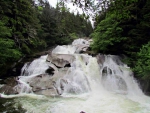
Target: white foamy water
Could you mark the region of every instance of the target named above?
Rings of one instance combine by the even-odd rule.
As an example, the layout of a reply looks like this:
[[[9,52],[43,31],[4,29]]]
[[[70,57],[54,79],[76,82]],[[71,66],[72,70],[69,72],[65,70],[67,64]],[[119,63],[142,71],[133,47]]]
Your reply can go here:
[[[67,81],[64,85],[64,92],[59,96],[52,96],[54,97],[46,96],[31,94],[17,96],[14,101],[17,103],[13,106],[17,106],[19,104],[25,109],[27,113],[80,113],[82,110],[86,113],[150,113],[150,98],[144,95],[138,85],[137,81],[133,78],[132,73],[129,67],[122,63],[117,56],[108,55],[110,56],[105,56],[105,60],[103,64],[99,65],[96,58],[91,56],[82,54],[74,54],[74,51],[75,53],[74,47],[68,46],[60,46],[53,50],[53,54],[73,54],[75,56],[75,60],[71,64],[71,66],[66,73],[63,79]],[[30,79],[30,76],[37,74],[45,73],[46,68],[47,70],[46,56],[44,56],[32,62],[26,69],[27,73],[24,77]],[[59,78],[57,82],[56,80],[56,85],[60,83]],[[26,81],[21,75],[22,81],[26,82]],[[37,65],[37,60],[39,64]],[[40,68],[41,69],[37,69],[37,67]],[[75,44],[79,41],[75,42]],[[25,71],[25,67],[24,68]],[[58,87],[59,90],[59,86]]]
[[[30,63],[26,63],[23,67],[21,71],[21,76],[27,76],[35,75],[39,74],[37,75],[45,73],[46,69],[50,68],[49,67],[49,66],[46,61],[47,55],[43,55],[45,56],[41,56],[40,58],[36,59],[32,62],[29,64]]]
[[[64,45],[62,46],[58,46],[52,51],[52,55],[53,53],[56,54],[74,54],[76,49],[74,46],[68,45]]]

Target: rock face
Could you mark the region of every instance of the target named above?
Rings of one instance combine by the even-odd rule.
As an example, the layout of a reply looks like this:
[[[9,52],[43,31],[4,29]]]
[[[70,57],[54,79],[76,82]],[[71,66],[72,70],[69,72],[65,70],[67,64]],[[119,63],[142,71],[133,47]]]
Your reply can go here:
[[[150,96],[150,80],[149,79],[145,80],[143,80],[139,79],[140,85],[143,91],[146,95]]]

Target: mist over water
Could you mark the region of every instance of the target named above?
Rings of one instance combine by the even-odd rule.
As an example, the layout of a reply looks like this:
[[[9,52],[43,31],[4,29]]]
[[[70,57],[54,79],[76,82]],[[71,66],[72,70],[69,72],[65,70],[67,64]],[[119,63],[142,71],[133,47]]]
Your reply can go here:
[[[19,78],[19,81],[24,82],[24,86],[20,86],[23,90],[17,95],[3,95],[3,97],[8,98],[17,97],[13,99],[15,103],[14,107],[21,105],[22,108],[26,110],[26,113],[80,113],[82,110],[86,113],[150,113],[150,98],[144,95],[137,82],[134,78],[131,70],[126,64],[122,63],[118,56],[110,55],[103,55],[103,60],[99,64],[97,58],[86,54],[79,54],[79,50],[78,43],[82,44],[84,41],[84,44],[89,45],[88,41],[81,39],[79,39],[74,41],[72,45],[66,46],[58,46],[51,52],[54,54],[70,54],[74,56],[75,60],[71,61],[70,66],[67,70],[65,74],[61,79],[66,80],[63,83],[63,91],[61,91],[61,86],[59,85],[61,81],[59,78],[56,81],[56,87],[61,94],[62,95],[47,96],[34,94],[30,89],[27,82],[34,76],[41,74],[46,73],[45,71],[49,68],[49,64],[46,61],[47,55],[41,57],[35,60],[29,64],[25,64],[22,69],[22,73]]]

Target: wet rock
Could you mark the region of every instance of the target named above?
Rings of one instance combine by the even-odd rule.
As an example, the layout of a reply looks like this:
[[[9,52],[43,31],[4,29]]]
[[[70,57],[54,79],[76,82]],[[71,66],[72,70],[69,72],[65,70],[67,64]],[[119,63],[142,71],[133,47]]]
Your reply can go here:
[[[96,56],[98,64],[102,64],[101,65],[103,64],[105,60],[105,56],[100,54],[99,54]]]
[[[141,79],[138,79],[138,80],[140,84],[140,86],[143,91],[146,95],[150,96],[150,80],[148,79],[143,79],[145,80]]]
[[[54,69],[50,67],[50,68],[46,70],[46,73],[50,74],[48,75],[53,75],[55,70]]]
[[[65,67],[65,65],[67,65],[74,61],[74,59],[75,59],[73,55],[69,54],[52,54],[50,53],[47,58],[47,61],[52,63],[59,67]]]
[[[82,53],[86,51],[87,51],[87,50],[89,46],[90,45],[76,45],[76,49],[75,53]]]
[[[7,95],[13,94],[17,94],[18,92],[17,91],[13,89],[13,87],[8,85],[4,85],[4,86],[0,88],[0,93],[3,93]]]
[[[71,67],[71,66],[70,62],[69,64],[66,64],[65,67]]]
[[[46,74],[42,74],[37,76],[36,76],[29,79],[27,82],[32,88],[33,92],[40,91],[41,90],[52,89],[53,88],[53,84],[51,79],[52,77],[50,75]]]
[[[17,79],[18,81],[18,77],[11,77],[4,80],[4,82],[8,85],[13,87],[18,84]]]
[[[17,94],[18,93],[17,90],[14,89],[14,88],[18,83],[17,79],[19,78],[15,77],[11,77],[9,78],[8,78],[5,80],[4,81],[5,84],[0,88],[0,93],[3,93],[8,95],[13,94]]]
[[[58,95],[57,90],[54,88],[49,89],[51,88],[47,89],[43,89],[34,91],[34,93],[41,95],[52,96]]]
[[[26,81],[29,85],[31,88],[32,86],[32,91],[36,94],[51,96],[54,95],[61,95],[64,89],[64,83],[66,83],[68,82],[64,79],[63,78],[67,72],[68,68],[60,68],[59,71],[55,72],[57,71],[55,71],[53,76],[51,76],[47,74],[41,74],[31,78],[30,79]]]
[[[74,45],[76,49],[75,53],[82,53],[88,50],[88,49],[90,45],[90,41],[83,39],[78,39],[76,40],[72,43],[73,47]]]
[[[83,111],[82,111],[79,113],[87,113]]]
[[[104,67],[102,71],[102,75],[104,75],[102,76],[110,74],[111,75],[112,74],[112,70],[108,67]]]

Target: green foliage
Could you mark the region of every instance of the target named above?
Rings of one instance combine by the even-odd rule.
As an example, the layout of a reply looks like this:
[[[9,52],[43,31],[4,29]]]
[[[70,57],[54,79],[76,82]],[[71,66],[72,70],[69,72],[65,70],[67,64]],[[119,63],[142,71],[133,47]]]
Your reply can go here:
[[[110,47],[111,49],[111,51],[115,52],[117,48],[113,45],[117,45],[118,44],[126,38],[122,38],[121,35],[122,31],[123,33],[122,27],[121,29],[118,25],[118,22],[116,20],[116,16],[114,14],[110,14],[112,15],[107,16],[107,18],[101,21],[98,25],[94,32],[91,36],[93,37],[94,41],[93,46],[92,44],[92,49],[98,52],[106,53],[110,51]],[[120,49],[119,47],[118,49]]]
[[[24,43],[22,43],[22,52],[26,54],[32,53],[31,52],[31,51],[28,46]]]
[[[7,38],[11,36],[11,30],[3,25],[5,24],[0,21],[0,60],[1,58],[0,63],[0,69],[2,70],[1,68],[6,65],[6,63],[18,60],[20,58],[21,54],[21,52],[17,49],[15,48],[15,44],[13,40],[11,39],[9,39]]]
[[[137,54],[137,59],[134,69],[135,72],[144,79],[150,79],[150,42],[148,42],[148,44],[142,46],[142,47],[138,53]]]
[[[38,46],[38,42],[37,44],[36,41],[38,39],[37,33],[41,27],[40,26],[39,21],[37,17],[38,16],[37,13],[41,8],[39,6],[37,10],[32,1],[33,0],[25,0],[9,1],[10,2],[2,0],[0,3],[1,4],[1,10],[0,14],[2,18],[0,19],[5,22],[5,25],[11,29],[11,35],[10,39],[14,40],[16,46],[18,46],[23,53],[26,54],[31,52],[31,48],[34,48]],[[34,41],[35,43],[33,43]],[[36,43],[37,45],[35,45]]]
[[[37,32],[39,30],[40,26],[38,23],[37,12],[35,9],[36,9],[33,5],[31,0],[19,0],[15,1],[1,0],[0,3],[0,27],[0,59],[1,59],[0,63],[0,67],[1,73],[5,74],[4,73],[4,71],[8,71],[6,70],[11,67],[12,64],[18,60],[19,60],[22,55],[23,54],[27,54],[31,53],[31,49],[32,49],[38,46],[39,42],[38,43],[34,43],[38,41]]]
[[[91,36],[93,38],[94,42],[91,48],[97,52],[98,52],[106,54],[123,54],[127,56],[127,59],[125,59],[129,66],[133,68],[137,75],[143,78],[150,78],[150,59],[149,61],[150,53],[150,43],[147,44],[147,42],[150,42],[150,13],[150,1],[148,0],[125,0],[127,1],[119,0],[115,0],[115,2],[110,3],[109,7],[107,8],[103,8],[106,10],[102,10],[99,14],[99,16],[97,13],[96,20],[95,29]]]
[[[69,35],[71,39],[77,39],[78,38],[76,33],[70,33]]]
[[[5,26],[3,22],[1,20],[0,22],[0,37],[2,38],[6,38],[4,37],[9,36],[10,38],[11,34],[11,29],[9,29],[6,27]]]
[[[44,37],[44,39],[46,42],[48,46],[52,46],[57,44],[61,44],[61,45],[69,43],[74,39],[72,38],[80,37],[89,36],[93,30],[92,26],[90,21],[86,19],[81,15],[78,13],[76,16],[74,13],[70,13],[68,8],[65,6],[63,2],[57,4],[56,9],[50,6],[49,3],[45,2],[42,13],[39,15],[39,19],[42,27],[42,30],[40,34],[39,34],[41,38]]]
[[[38,10],[41,11],[43,10],[43,7],[39,6],[38,5]]]
[[[14,41],[9,39],[4,39],[0,38],[0,46],[1,44],[0,49],[0,59],[1,59],[0,63],[1,65],[0,66],[4,65],[6,62],[14,60],[12,61],[14,61],[19,59],[21,55],[21,53],[19,52],[20,51],[15,48],[14,47]]]

